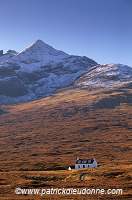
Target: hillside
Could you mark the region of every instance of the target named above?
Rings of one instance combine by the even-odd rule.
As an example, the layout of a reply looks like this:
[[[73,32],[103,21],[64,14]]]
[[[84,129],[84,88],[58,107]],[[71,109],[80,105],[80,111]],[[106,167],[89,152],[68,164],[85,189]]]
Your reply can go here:
[[[112,88],[91,90],[91,87],[72,88],[72,87],[46,98],[32,102],[15,105],[9,105],[1,106],[0,115],[1,119],[0,126],[1,139],[0,154],[1,154],[0,167],[3,182],[2,189],[2,194],[8,197],[6,199],[12,199],[13,192],[13,188],[18,186],[32,188],[36,187],[40,188],[52,186],[55,187],[73,187],[77,188],[86,186],[92,188],[112,188],[121,188],[125,191],[123,195],[98,197],[102,199],[129,199],[130,192],[131,174],[130,170],[131,162],[131,145],[132,137],[131,139],[132,128],[131,121],[132,111],[131,107],[132,103],[132,90],[124,85],[124,87],[117,86]],[[77,157],[82,158],[91,158],[95,157],[100,167],[96,169],[90,169],[94,171],[89,173],[90,168],[79,172],[78,171],[64,172],[62,176],[59,171],[57,174],[52,176],[63,177],[61,181],[49,180],[47,182],[37,180],[30,180],[25,176],[35,176],[36,172],[34,171],[57,170],[67,169],[69,166],[73,166]],[[82,181],[78,178],[74,177],[79,177],[78,173],[86,174],[92,173],[89,178],[86,175],[86,180]],[[79,199],[80,197],[76,196],[62,197],[65,199]],[[44,172],[37,172],[37,176],[45,177]],[[97,196],[90,196],[91,199],[97,199]],[[12,191],[10,196],[5,190]],[[67,178],[73,174],[74,174],[73,179]],[[29,196],[23,196],[23,199],[28,199]],[[81,199],[86,199],[85,194]],[[55,198],[60,200],[60,195]],[[50,172],[46,171],[49,177]],[[7,178],[12,181],[7,182]],[[41,197],[36,197],[36,199],[41,199]],[[50,197],[42,197],[47,199]],[[115,172],[120,172],[114,175]]]

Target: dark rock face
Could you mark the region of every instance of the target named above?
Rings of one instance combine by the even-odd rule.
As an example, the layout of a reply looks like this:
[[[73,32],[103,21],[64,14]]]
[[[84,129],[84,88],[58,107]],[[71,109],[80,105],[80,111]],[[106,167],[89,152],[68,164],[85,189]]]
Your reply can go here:
[[[0,56],[4,55],[3,54],[3,50],[0,50]]]
[[[18,77],[14,76],[10,76],[12,77],[8,77],[4,80],[1,80],[0,83],[0,94],[5,96],[12,97],[16,97],[23,96],[27,94],[29,92],[27,87],[20,81]]]

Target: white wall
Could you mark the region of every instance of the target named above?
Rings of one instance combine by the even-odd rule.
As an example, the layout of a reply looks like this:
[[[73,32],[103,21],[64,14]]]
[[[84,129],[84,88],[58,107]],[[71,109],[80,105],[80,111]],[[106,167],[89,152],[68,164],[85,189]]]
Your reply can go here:
[[[98,166],[96,160],[94,158],[94,162],[92,164],[75,164],[75,169],[81,169],[83,168],[83,165],[85,165],[85,168],[92,167],[97,167]],[[80,168],[79,167],[80,165]]]

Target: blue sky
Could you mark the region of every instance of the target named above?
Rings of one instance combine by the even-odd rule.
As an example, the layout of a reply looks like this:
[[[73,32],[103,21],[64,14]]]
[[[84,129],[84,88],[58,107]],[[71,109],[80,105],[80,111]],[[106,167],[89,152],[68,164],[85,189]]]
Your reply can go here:
[[[0,0],[0,48],[5,52],[10,49],[13,49],[19,52],[38,39],[40,39],[57,49],[64,51],[72,55],[78,55],[90,57],[101,64],[106,63],[120,63],[132,66],[132,0]]]

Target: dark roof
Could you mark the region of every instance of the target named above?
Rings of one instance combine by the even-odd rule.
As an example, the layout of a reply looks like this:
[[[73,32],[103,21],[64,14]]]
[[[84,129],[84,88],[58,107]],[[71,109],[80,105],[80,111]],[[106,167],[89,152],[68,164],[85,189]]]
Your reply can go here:
[[[77,159],[76,163],[74,164],[92,164],[94,161],[94,159]]]

